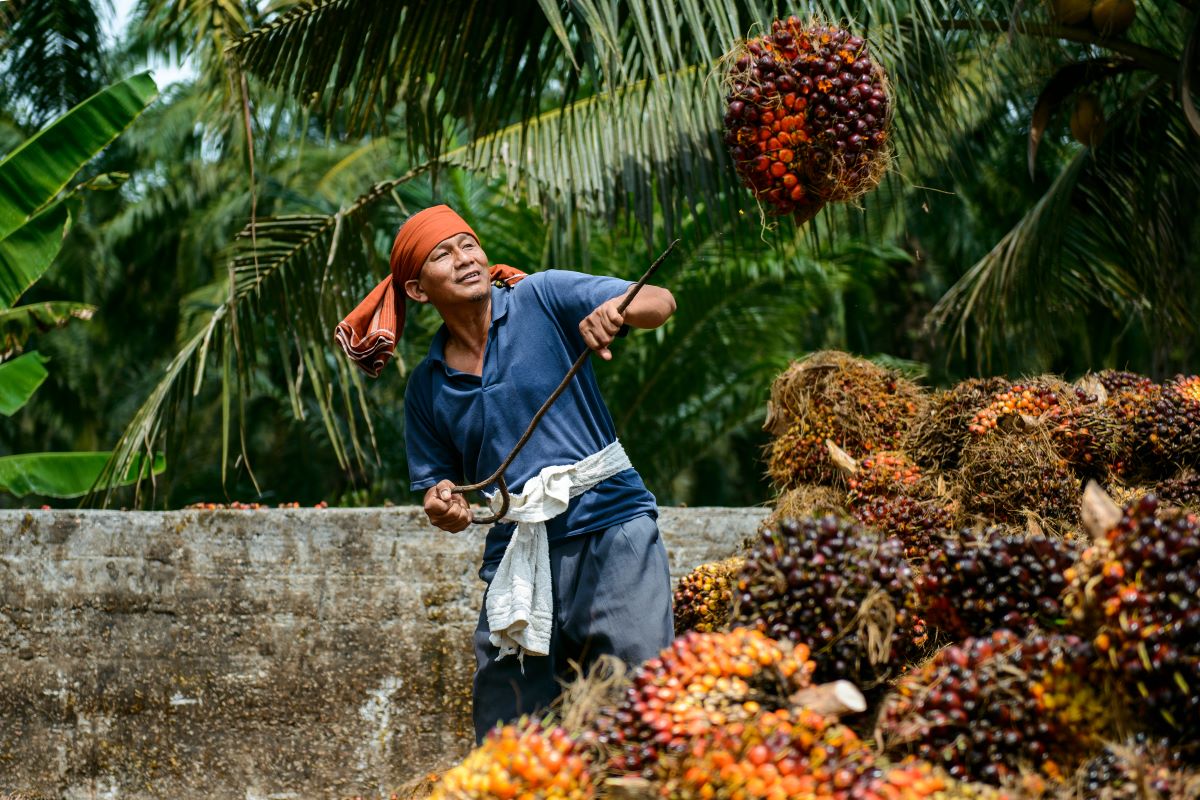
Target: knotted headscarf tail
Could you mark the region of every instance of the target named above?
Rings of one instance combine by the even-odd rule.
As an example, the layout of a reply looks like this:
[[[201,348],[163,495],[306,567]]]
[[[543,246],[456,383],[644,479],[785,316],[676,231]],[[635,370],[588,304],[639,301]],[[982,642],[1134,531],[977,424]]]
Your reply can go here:
[[[372,377],[378,377],[385,365],[392,357],[405,320],[404,284],[417,276],[426,258],[438,243],[459,233],[469,233],[478,240],[478,236],[460,216],[446,205],[439,205],[421,211],[409,218],[398,231],[390,256],[391,272],[335,327],[334,338],[350,359]],[[497,264],[488,268],[492,280],[511,285],[526,276],[523,271],[510,266]]]

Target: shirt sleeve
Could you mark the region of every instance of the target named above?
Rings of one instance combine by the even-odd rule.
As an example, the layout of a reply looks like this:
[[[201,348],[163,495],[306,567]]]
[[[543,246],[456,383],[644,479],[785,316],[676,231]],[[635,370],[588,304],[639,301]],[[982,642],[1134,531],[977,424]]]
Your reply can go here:
[[[453,448],[438,437],[430,404],[430,382],[427,372],[415,371],[408,383],[405,393],[405,443],[411,491],[424,491],[444,479],[459,480],[462,474],[461,459]]]
[[[541,286],[543,299],[550,311],[567,330],[575,329],[581,321],[598,306],[604,302],[625,293],[635,282],[608,276],[598,276],[573,271],[552,269],[544,271]]]

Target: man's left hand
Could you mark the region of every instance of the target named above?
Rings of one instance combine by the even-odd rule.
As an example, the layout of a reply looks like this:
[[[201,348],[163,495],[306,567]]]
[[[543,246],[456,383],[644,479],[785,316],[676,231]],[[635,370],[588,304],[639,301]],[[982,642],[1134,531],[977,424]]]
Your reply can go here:
[[[612,355],[609,346],[625,323],[625,314],[617,310],[623,298],[619,296],[602,303],[580,322],[579,329],[586,346],[597,353],[604,361],[612,360]]]

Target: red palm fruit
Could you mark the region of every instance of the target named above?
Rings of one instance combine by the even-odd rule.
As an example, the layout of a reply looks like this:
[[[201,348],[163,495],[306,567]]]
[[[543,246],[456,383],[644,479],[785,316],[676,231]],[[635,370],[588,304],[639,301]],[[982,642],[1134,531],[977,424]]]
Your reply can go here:
[[[681,579],[675,592],[673,606],[675,630],[678,635],[691,630],[702,632],[710,632],[723,629],[728,625],[732,610],[734,579],[744,560],[739,556],[718,562],[700,565]]]
[[[682,752],[691,738],[710,730],[752,718],[762,711],[787,707],[789,696],[810,685],[813,667],[806,645],[773,641],[757,631],[737,627],[726,633],[687,633],[638,669],[620,704],[603,709],[598,713],[589,738],[606,750],[608,768],[617,773],[656,777],[660,759]]]
[[[774,638],[806,644],[812,650],[819,680],[847,679],[868,690],[881,682],[911,653],[924,630],[910,609],[913,602],[912,570],[904,556],[903,544],[895,537],[887,537],[849,521],[830,516],[819,519],[784,520],[777,529],[764,531],[757,547],[748,554],[736,584],[734,623],[752,626]]]
[[[985,784],[963,782],[953,778],[943,770],[923,761],[906,760],[902,763],[892,766],[880,765],[865,769],[848,796],[854,800],[980,800],[1010,800],[1011,795]]]
[[[1025,638],[1002,628],[985,637],[975,638],[942,649],[923,665],[902,677],[886,700],[880,716],[880,733],[886,750],[895,756],[910,753],[945,768],[954,777],[996,784],[1027,769],[1059,782],[1101,747],[1113,726],[1109,711],[1112,702],[1099,691],[1091,667],[1095,651],[1079,638],[1035,630]]]
[[[463,762],[446,772],[435,786],[431,795],[432,800],[512,800],[519,797],[536,797],[548,800],[589,800],[597,795],[591,776],[591,758],[588,751],[561,728],[545,728],[537,723],[523,720],[518,723],[496,728],[489,733],[482,744],[469,754]]]
[[[1091,638],[1107,670],[1147,718],[1166,734],[1184,740],[1200,732],[1200,708],[1195,701],[1200,672],[1200,547],[1200,524],[1194,514],[1160,514],[1158,499],[1149,494],[1125,507],[1121,520],[1083,554],[1078,564],[1067,572],[1069,587],[1063,601],[1077,630]]]
[[[763,170],[755,159],[781,147],[770,140],[777,129],[796,132],[783,163],[801,165],[795,176],[804,192],[771,192],[772,188],[783,189],[783,173],[773,173],[771,182],[750,185],[770,214],[806,217],[826,202],[840,202],[856,198],[875,188],[886,169],[889,154],[892,105],[886,74],[873,59],[865,40],[843,29],[814,22],[805,24],[794,18],[774,21],[769,34],[740,42],[729,55],[727,111],[725,121],[728,142],[761,142],[749,150],[731,150],[735,167],[743,176]],[[807,113],[790,116],[787,112],[803,108]]]
[[[1041,535],[1009,534],[998,528],[980,532],[964,531],[957,537],[947,537],[925,562],[916,580],[917,606],[927,624],[957,639],[984,635],[1000,628],[1024,630],[1035,624],[1050,627],[1060,623],[1065,614],[1061,599],[1066,583],[1065,573],[1078,559],[1082,547],[1070,541]]]
[[[781,798],[850,798],[854,788],[874,763],[874,755],[853,732],[833,719],[803,708],[763,713],[737,723],[711,728],[693,739],[689,746],[664,772],[661,795],[678,800],[708,800],[737,797],[741,800],[777,800]]]

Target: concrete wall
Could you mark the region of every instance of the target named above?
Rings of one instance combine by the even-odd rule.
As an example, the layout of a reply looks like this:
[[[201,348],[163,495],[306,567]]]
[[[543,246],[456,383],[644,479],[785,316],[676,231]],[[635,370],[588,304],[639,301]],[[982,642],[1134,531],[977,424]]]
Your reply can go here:
[[[54,798],[277,798],[344,797],[385,793],[415,775],[448,763],[468,750],[472,634],[484,588],[477,576],[483,530],[451,535],[432,529],[418,508],[154,512],[0,511],[0,792],[30,792]],[[729,555],[765,515],[762,509],[663,509],[660,520],[676,577],[700,563]]]

